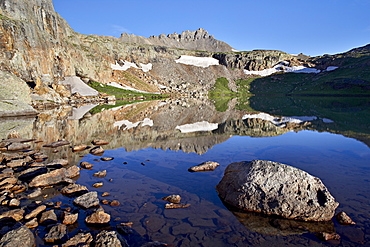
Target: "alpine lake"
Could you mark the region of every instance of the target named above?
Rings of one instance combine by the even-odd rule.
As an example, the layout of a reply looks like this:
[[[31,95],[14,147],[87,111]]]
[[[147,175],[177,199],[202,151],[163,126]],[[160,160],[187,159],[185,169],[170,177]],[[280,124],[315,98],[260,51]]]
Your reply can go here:
[[[212,102],[207,99],[180,99],[172,98],[155,101],[145,101],[132,104],[96,106],[90,105],[42,110],[36,118],[10,118],[1,120],[0,138],[5,138],[9,131],[16,130],[22,137],[36,139],[31,144],[33,149],[41,150],[48,158],[46,162],[61,158],[68,159],[70,165],[79,165],[83,160],[95,165],[90,169],[81,169],[80,176],[74,179],[77,183],[85,186],[91,191],[97,191],[100,200],[117,200],[119,205],[101,204],[105,212],[111,215],[110,223],[103,226],[85,225],[86,210],[79,210],[79,219],[75,224],[67,226],[70,238],[82,230],[91,232],[116,228],[120,223],[129,223],[133,233],[123,236],[131,246],[141,246],[148,242],[158,241],[173,246],[370,246],[370,101],[368,97],[272,97],[254,96],[247,99],[230,98]],[[335,218],[329,222],[302,222],[237,210],[223,203],[218,196],[215,186],[219,183],[227,166],[233,162],[250,161],[255,159],[275,161],[301,169],[321,179],[339,204],[337,211],[345,211],[357,224],[346,226],[338,224]],[[57,185],[42,190],[42,196],[35,199],[45,202],[61,202],[61,207],[73,207],[73,198],[63,196],[59,191],[64,185]],[[72,152],[71,146],[86,144],[92,146],[93,139],[102,139],[110,143],[101,147],[106,151],[100,156],[92,155],[88,151]],[[166,202],[161,198],[173,194],[180,195],[182,203],[191,205],[185,208],[165,209]],[[188,168],[206,161],[215,161],[221,165],[212,172],[189,172]],[[320,241],[315,234],[319,232],[335,232],[341,236],[340,240]],[[70,145],[53,148],[42,146],[58,140],[70,141]],[[36,229],[39,246],[43,246],[43,225]],[[106,177],[93,177],[94,172],[107,170]],[[104,186],[97,188],[91,187],[95,182],[102,182]],[[101,157],[113,157],[111,161],[102,161]],[[100,196],[105,192],[111,193],[106,197]],[[32,202],[24,199],[22,205]]]

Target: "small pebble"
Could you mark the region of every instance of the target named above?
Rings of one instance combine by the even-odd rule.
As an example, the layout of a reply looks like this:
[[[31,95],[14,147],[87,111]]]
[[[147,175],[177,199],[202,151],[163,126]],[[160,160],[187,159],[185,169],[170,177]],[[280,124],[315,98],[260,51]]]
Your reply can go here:
[[[103,186],[103,182],[98,182],[96,184],[95,182],[92,186],[95,188],[98,188]]]

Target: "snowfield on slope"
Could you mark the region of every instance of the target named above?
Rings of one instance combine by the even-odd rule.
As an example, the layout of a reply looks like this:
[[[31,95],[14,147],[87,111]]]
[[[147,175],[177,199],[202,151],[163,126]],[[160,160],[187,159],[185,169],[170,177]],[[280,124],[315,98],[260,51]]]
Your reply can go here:
[[[219,60],[216,59],[211,57],[197,57],[185,55],[183,55],[178,59],[174,61],[177,63],[185,64],[187,65],[191,65],[204,68],[208,67],[212,65],[219,65]]]
[[[188,133],[202,131],[210,131],[214,130],[218,128],[218,124],[216,123],[210,123],[206,121],[201,121],[203,122],[198,122],[190,124],[188,124],[177,126],[174,128],[180,130],[181,133]]]
[[[151,70],[152,68],[152,64],[150,63],[147,64],[139,63],[139,67],[137,64],[127,61],[124,61],[122,66],[120,65],[116,62],[116,64],[111,64],[111,68],[114,70],[118,70],[125,71],[130,68],[132,67],[133,68],[140,69],[144,72],[147,72]]]
[[[273,67],[274,68],[267,69],[260,71],[254,71],[244,70],[244,73],[248,75],[252,75],[267,76],[278,72],[293,73],[319,73],[323,71],[313,68],[308,68],[304,66],[296,66],[288,67],[289,63],[285,61],[283,61],[278,64]],[[329,66],[325,71],[331,71],[337,69],[338,67],[333,66]]]

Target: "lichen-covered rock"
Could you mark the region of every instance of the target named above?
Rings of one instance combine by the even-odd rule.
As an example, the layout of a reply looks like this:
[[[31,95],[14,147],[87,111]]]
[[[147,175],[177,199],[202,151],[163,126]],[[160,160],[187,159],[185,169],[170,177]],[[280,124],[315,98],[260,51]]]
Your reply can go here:
[[[7,211],[0,214],[0,219],[5,218],[13,218],[14,220],[19,221],[23,219],[25,211],[24,209],[15,209],[13,210]]]
[[[87,187],[82,185],[73,183],[74,184],[70,184],[62,188],[60,191],[63,194],[70,195],[81,194],[87,192],[89,192],[88,191]]]
[[[64,225],[59,223],[50,228],[49,232],[46,234],[44,238],[45,242],[52,243],[59,241],[63,241],[67,236],[67,227]]]
[[[181,196],[179,195],[168,195],[170,196],[163,197],[162,200],[168,201],[172,203],[176,203],[176,204],[180,203],[181,199]]]
[[[224,176],[216,188],[221,199],[225,202],[242,210],[251,211],[282,216],[282,217],[292,219],[308,221],[328,221],[333,217],[338,204],[320,179],[309,174],[299,169],[276,162],[260,160],[254,160],[250,162],[243,162],[233,163],[228,166],[225,171]]]
[[[73,182],[70,178],[74,177],[79,175],[79,169],[77,166],[73,166],[66,169],[67,168],[62,168],[52,171],[48,173],[37,176],[34,178],[32,180],[29,184],[30,187],[39,187],[57,184],[63,182],[67,182],[71,183]]]
[[[46,206],[45,205],[41,205],[39,206],[30,212],[24,217],[26,220],[29,219],[36,217],[37,215],[46,210]]]
[[[95,245],[97,247],[128,247],[128,245],[125,239],[124,239],[115,231],[105,231],[105,230],[101,232],[96,236]]]
[[[337,221],[341,224],[344,225],[354,225],[356,224],[346,213],[342,211],[343,212],[339,212],[336,216]]]
[[[80,167],[84,169],[90,169],[94,166],[88,162],[84,161],[80,163]]]
[[[211,171],[215,170],[220,164],[216,162],[210,161],[206,161],[208,162],[204,162],[196,166],[191,167],[187,170],[191,172],[196,172]]]
[[[66,225],[74,224],[77,221],[78,217],[78,213],[75,213],[63,212],[63,218],[62,223]]]
[[[0,242],[0,247],[17,247],[21,246],[28,247],[32,247],[36,245],[35,238],[32,232],[25,226],[19,223],[17,223],[13,226],[9,228],[11,229],[8,231],[1,237]],[[0,228],[1,229],[2,224]]]
[[[90,246],[90,244],[93,240],[91,233],[79,233],[74,236],[75,237],[70,238],[67,242],[62,245],[62,247],[77,246],[86,246],[83,244],[87,244],[85,245]]]
[[[96,139],[91,142],[93,145],[94,145],[98,146],[105,145],[109,144],[109,142],[104,140],[98,139]]]
[[[96,191],[92,191],[94,192],[89,192],[78,197],[73,200],[75,201],[73,201],[75,204],[84,208],[88,208],[96,206],[100,205],[99,204],[99,200],[97,196],[98,195]]]
[[[107,175],[107,171],[105,170],[101,171],[99,171],[93,174],[94,177],[105,177]]]
[[[97,147],[92,148],[90,151],[91,154],[96,155],[102,155],[104,153],[104,149],[100,146],[95,146]]]
[[[85,218],[85,222],[89,224],[105,224],[109,223],[111,216],[107,213],[105,213],[103,209],[98,209],[98,210],[87,217]]]
[[[4,71],[0,71],[0,117],[12,116],[19,115],[36,115],[37,111],[31,106],[30,89],[25,81],[9,73]]]
[[[57,215],[56,215],[54,210],[52,209],[53,210],[49,210],[42,213],[39,221],[41,225],[42,224],[47,225],[56,223],[58,220]]]

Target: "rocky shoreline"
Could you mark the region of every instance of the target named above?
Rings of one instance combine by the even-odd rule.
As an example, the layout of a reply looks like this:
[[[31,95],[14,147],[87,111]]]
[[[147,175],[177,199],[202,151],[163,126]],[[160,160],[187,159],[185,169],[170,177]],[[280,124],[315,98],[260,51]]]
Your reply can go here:
[[[31,246],[47,244],[52,244],[65,247],[70,246],[129,246],[123,235],[132,233],[130,222],[117,223],[115,227],[110,226],[111,216],[103,210],[102,204],[108,204],[115,207],[121,204],[118,200],[108,200],[103,198],[110,195],[107,191],[100,194],[96,191],[91,191],[85,186],[75,183],[82,169],[92,169],[93,165],[87,162],[83,162],[78,166],[70,163],[65,159],[56,159],[50,162],[46,162],[48,157],[38,150],[31,149],[31,142],[40,142],[33,139],[24,139],[15,134],[0,142],[0,202],[1,206],[0,217],[0,246]],[[89,152],[101,155],[104,151],[101,145],[110,144],[102,140],[93,140],[92,144],[97,146],[93,148],[84,145],[71,147],[71,152],[77,152],[91,148]],[[48,200],[48,189],[56,189],[68,199],[68,203],[60,201],[54,202]],[[75,227],[76,221],[84,221],[89,228],[96,229],[95,231],[88,231],[80,229],[74,236],[69,236],[69,229]],[[56,154],[59,147],[70,145],[68,141],[63,140],[42,145],[46,148],[52,148]],[[170,201],[172,205],[179,205],[165,208],[177,208],[191,206],[178,204],[182,198],[176,194],[171,197],[180,197],[178,201],[174,202],[164,198],[164,200]],[[106,176],[106,171],[96,171],[93,176],[98,178]],[[160,242],[148,243],[146,246],[162,246]],[[111,161],[113,157],[101,157],[102,161]]]

